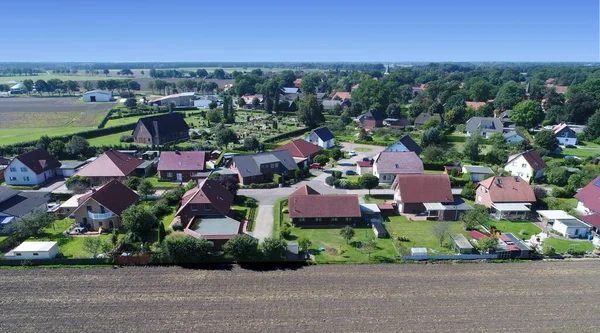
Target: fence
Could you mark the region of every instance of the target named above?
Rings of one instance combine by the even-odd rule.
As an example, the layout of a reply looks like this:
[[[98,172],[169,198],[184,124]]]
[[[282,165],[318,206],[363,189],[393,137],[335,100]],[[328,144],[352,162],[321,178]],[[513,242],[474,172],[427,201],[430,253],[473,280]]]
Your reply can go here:
[[[412,256],[402,256],[402,260],[412,260],[416,261],[433,260],[477,260],[494,259],[498,259],[498,255],[494,254],[481,255],[477,254],[464,254],[462,255],[426,255],[420,256],[416,255]]]
[[[66,258],[56,258],[54,259],[47,259],[25,260],[0,260],[0,266],[28,266],[51,265],[93,265],[112,264],[112,259],[83,258],[74,259]]]

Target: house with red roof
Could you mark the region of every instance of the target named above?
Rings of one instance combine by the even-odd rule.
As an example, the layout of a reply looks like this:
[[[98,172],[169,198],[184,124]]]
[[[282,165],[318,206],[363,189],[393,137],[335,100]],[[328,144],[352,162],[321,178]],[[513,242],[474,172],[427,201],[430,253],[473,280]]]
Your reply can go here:
[[[532,187],[525,180],[518,176],[509,176],[501,177],[495,176],[486,179],[478,183],[475,189],[476,193],[475,202],[490,208],[491,213],[496,219],[521,220],[527,219],[530,215],[530,213],[536,202],[536,198]]]
[[[352,194],[322,194],[307,185],[303,185],[288,197],[288,206],[289,216],[294,226],[300,227],[315,226],[342,225],[352,225],[361,222],[361,212],[358,195]]]
[[[466,101],[466,102],[465,101],[466,105],[468,107],[474,108],[472,109],[476,110],[481,107],[485,105],[487,102],[468,101]]]
[[[160,158],[157,168],[159,178],[172,181],[185,182],[203,177],[201,173],[205,171],[206,167],[206,153],[202,151],[186,151],[182,152],[178,151],[170,151],[166,152],[162,152]]]
[[[300,88],[301,85],[303,81],[303,79],[299,78],[298,78],[293,81],[293,86],[296,88]]]
[[[198,238],[203,238],[213,242],[214,246],[219,248],[236,235],[242,233],[243,229],[243,223],[232,218],[231,215],[231,206],[233,202],[234,195],[218,182],[210,179],[205,179],[196,187],[186,192],[182,198],[181,205],[175,215],[175,218],[172,223],[181,223],[184,227],[184,232],[189,235]]]
[[[145,161],[115,150],[108,150],[75,173],[75,175],[89,178],[93,185],[100,185],[108,182],[114,179],[118,180],[122,182],[131,176],[135,175],[137,168],[145,162]]]
[[[593,241],[596,246],[600,246],[600,176],[598,176],[575,194],[575,197],[578,201],[576,209],[580,214],[579,218],[592,227],[592,234],[594,237]]]
[[[121,216],[122,212],[137,202],[140,196],[117,180],[112,180],[97,189],[94,189],[83,195],[77,198],[77,206],[69,216],[79,224],[86,227],[91,230],[106,230],[119,229],[122,227]]]
[[[43,149],[36,149],[22,154],[14,158],[6,168],[4,168],[4,177],[7,185],[39,185],[44,183],[48,180],[55,177],[57,169],[60,168],[61,164],[56,158]]]
[[[532,149],[527,151],[516,154],[510,156],[504,168],[506,171],[511,173],[511,175],[520,177],[528,183],[533,179],[537,179],[543,176],[546,164],[539,154],[534,150]]]
[[[566,146],[567,145],[577,145],[578,139],[575,131],[570,128],[567,124],[561,123],[553,128],[553,131],[560,145]]]
[[[289,152],[299,166],[307,165],[313,162],[313,158],[317,155],[322,152],[323,149],[319,146],[308,142],[303,139],[296,139],[282,146],[275,148],[274,151],[280,151],[285,150]]]
[[[338,99],[342,101],[349,100],[351,100],[351,93],[349,92],[335,92],[331,99],[333,100],[337,100]]]
[[[445,220],[459,220],[465,212],[473,208],[466,203],[458,196],[453,195],[450,180],[447,174],[398,174],[392,185],[394,192],[394,201],[397,205],[399,213],[406,214],[413,214],[425,216],[432,219]]]

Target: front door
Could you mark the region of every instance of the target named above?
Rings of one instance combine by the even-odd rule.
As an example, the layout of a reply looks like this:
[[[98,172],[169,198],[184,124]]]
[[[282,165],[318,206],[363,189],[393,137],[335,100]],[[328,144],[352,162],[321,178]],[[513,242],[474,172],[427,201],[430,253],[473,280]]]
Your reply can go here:
[[[83,224],[83,226],[88,226],[88,221],[86,217],[85,216],[82,220]]]
[[[109,227],[111,230],[114,229],[114,224],[113,220],[109,220]]]
[[[90,102],[96,102],[96,97],[94,96],[90,96]]]
[[[176,176],[176,178],[178,182],[182,182],[183,178],[182,180],[182,173],[177,173]]]

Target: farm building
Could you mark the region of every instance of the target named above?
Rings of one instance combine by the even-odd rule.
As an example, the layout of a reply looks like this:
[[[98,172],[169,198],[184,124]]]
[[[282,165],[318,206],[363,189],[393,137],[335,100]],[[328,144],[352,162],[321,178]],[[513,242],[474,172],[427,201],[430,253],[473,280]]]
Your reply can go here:
[[[83,102],[108,102],[112,101],[112,93],[108,91],[96,90],[90,90],[92,91],[85,92],[83,95]]]
[[[184,92],[186,93],[174,94],[154,99],[149,102],[149,105],[154,106],[163,106],[168,105],[172,103],[177,107],[183,107],[194,106],[194,100],[196,100],[196,96],[194,92]]]
[[[5,260],[26,260],[47,259],[51,259],[55,258],[58,253],[58,243],[55,241],[38,241],[34,242],[24,242],[12,250],[5,254]]]
[[[462,173],[469,173],[470,177],[473,182],[478,182],[483,180],[489,175],[493,175],[494,173],[492,169],[488,167],[484,166],[466,165],[462,167]]]

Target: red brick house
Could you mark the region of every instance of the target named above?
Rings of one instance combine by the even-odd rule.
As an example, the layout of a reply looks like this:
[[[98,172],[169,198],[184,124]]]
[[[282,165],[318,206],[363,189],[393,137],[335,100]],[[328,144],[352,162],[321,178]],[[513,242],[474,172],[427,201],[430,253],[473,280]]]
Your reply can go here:
[[[288,202],[289,216],[295,226],[301,227],[314,226],[343,225],[352,225],[361,222],[361,213],[358,195],[350,194],[339,194],[323,195],[307,185],[303,185],[288,197]]]
[[[493,216],[498,219],[526,219],[529,217],[531,210],[536,202],[536,198],[532,187],[524,180],[520,177],[516,176],[508,176],[504,177],[491,177],[480,182],[476,187],[476,195],[475,202],[489,208]]]
[[[308,142],[302,139],[297,139],[277,148],[273,151],[280,151],[284,150],[289,151],[292,156],[298,165],[307,165],[312,163],[314,157],[320,153],[321,153],[323,149],[317,145]]]
[[[230,208],[233,202],[234,195],[219,183],[213,180],[206,179],[195,188],[188,191],[184,194],[180,208],[176,213],[173,223],[180,222],[184,227],[184,232],[187,234],[197,238],[203,238],[213,242],[214,246],[219,248],[223,245],[231,238],[238,234],[242,233],[243,227],[243,223],[234,219],[230,215]]]
[[[176,152],[169,151],[167,152],[162,152],[160,158],[157,169],[160,178],[180,182],[186,182],[198,177],[198,173],[205,171],[206,159],[206,154],[202,151],[187,151],[183,152],[175,151]]]

